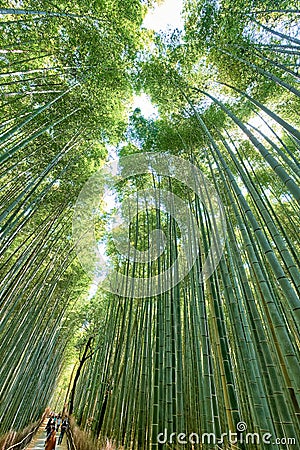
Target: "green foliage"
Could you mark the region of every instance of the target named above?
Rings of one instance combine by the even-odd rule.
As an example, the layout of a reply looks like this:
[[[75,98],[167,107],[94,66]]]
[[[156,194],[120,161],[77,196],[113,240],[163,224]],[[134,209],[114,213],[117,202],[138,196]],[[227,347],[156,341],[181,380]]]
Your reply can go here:
[[[0,72],[1,114],[0,133],[1,209],[1,297],[0,433],[23,428],[38,419],[51,397],[58,408],[74,399],[74,417],[96,445],[108,438],[127,449],[159,448],[156,435],[167,427],[168,432],[234,433],[239,422],[246,421],[249,432],[268,432],[275,436],[298,437],[299,391],[299,200],[299,51],[297,6],[291,1],[186,0],[184,10],[185,30],[156,35],[141,29],[143,17],[155,2],[132,0],[67,1],[25,0],[19,10],[13,1],[0,5],[1,51]],[[211,230],[214,217],[188,187],[177,180],[154,173],[127,178],[115,188],[120,203],[134,191],[152,188],[169,191],[181,198],[193,214],[200,231],[200,253],[190,273],[180,283],[155,298],[124,298],[98,290],[94,295],[88,279],[75,255],[72,237],[72,216],[74,205],[84,183],[103,165],[113,144],[121,156],[150,152],[179,156],[200,168],[217,192],[224,206],[228,236],[220,265],[205,283],[200,278],[213,238]],[[148,265],[127,259],[118,252],[112,234],[105,229],[109,219],[100,199],[95,238],[106,242],[111,261],[122,274],[141,278],[164,277],[184,245],[183,233],[161,199],[135,216],[128,229],[114,231],[131,250],[148,251],[150,233],[158,227],[166,236],[164,252]],[[159,110],[158,118],[146,119],[139,108],[130,113],[133,94],[146,92]],[[194,240],[194,229],[189,229],[188,240]]]
[[[97,314],[101,315],[86,299],[90,282],[75,258],[72,239],[72,216],[73,206],[84,183],[101,165],[107,156],[106,145],[118,142],[126,128],[128,102],[132,95],[130,71],[136,54],[141,45],[142,34],[139,30],[145,9],[139,1],[71,2],[30,1],[22,2],[22,9],[14,9],[14,2],[1,6],[1,79],[0,88],[2,104],[0,133],[2,186],[1,191],[1,267],[2,287],[1,306],[3,313],[1,319],[2,350],[0,420],[2,434],[10,429],[21,429],[30,422],[36,420],[47,405],[59,375],[78,357],[73,349],[98,329]],[[92,317],[94,321],[84,332],[77,332]]]

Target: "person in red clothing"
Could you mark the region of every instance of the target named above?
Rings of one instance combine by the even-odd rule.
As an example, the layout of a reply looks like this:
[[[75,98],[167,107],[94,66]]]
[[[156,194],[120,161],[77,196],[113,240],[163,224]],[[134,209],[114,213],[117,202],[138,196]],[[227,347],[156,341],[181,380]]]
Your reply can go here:
[[[52,427],[51,433],[48,435],[45,444],[45,450],[55,450],[56,442],[56,432],[55,427]]]

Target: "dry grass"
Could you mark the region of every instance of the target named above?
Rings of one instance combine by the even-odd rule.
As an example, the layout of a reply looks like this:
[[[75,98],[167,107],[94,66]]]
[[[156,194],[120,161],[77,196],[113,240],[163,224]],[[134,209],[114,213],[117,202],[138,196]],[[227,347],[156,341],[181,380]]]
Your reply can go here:
[[[39,426],[41,422],[42,421],[43,421],[45,416],[48,412],[48,410],[46,410],[41,420],[35,423],[30,425],[24,429],[20,431],[15,431],[13,430],[6,434],[0,437],[0,450],[5,450],[12,446],[13,445],[20,442],[30,433],[37,427]],[[32,433],[30,441],[34,435]]]
[[[73,418],[70,419],[70,428],[71,440],[72,437],[77,450],[124,450],[124,447],[118,447],[112,442],[107,439],[104,443],[92,438],[90,434],[80,429]]]
[[[122,447],[118,447],[108,440],[107,440],[105,445],[103,447],[103,445],[101,446],[100,444],[99,450],[124,450],[124,448]]]
[[[38,426],[40,422],[36,422],[38,423],[29,426],[23,430],[21,431],[15,431],[13,430],[0,438],[0,448],[1,450],[5,450],[17,443],[21,442],[26,436],[30,433]],[[31,438],[35,435],[33,434],[32,433]],[[24,443],[25,445],[25,440]]]

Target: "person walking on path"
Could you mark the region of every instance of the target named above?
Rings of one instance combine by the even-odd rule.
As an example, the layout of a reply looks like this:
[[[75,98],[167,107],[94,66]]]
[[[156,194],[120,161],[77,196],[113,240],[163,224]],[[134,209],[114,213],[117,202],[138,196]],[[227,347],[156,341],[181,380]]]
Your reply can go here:
[[[62,419],[60,413],[57,418],[56,430],[58,433],[61,423],[62,423]]]
[[[61,431],[58,441],[58,445],[60,445],[61,444],[65,433],[68,427],[68,420],[66,419],[62,422],[61,427]]]
[[[51,432],[52,428],[52,418],[51,415],[47,423],[45,428],[46,432],[47,437]]]
[[[52,429],[51,433],[47,436],[45,444],[45,450],[55,450],[56,442],[56,432],[55,427],[52,427]]]

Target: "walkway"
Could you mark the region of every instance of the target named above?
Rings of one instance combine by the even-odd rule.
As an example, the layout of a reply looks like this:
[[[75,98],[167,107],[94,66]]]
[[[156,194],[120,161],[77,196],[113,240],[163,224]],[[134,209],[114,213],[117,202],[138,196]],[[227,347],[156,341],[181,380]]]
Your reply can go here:
[[[41,425],[34,438],[27,448],[26,450],[44,450],[45,446],[45,441],[46,437],[45,426],[47,422],[47,421]],[[56,449],[59,450],[67,450],[66,438],[66,434],[61,445],[56,444]],[[57,435],[57,442],[58,440],[59,432]]]

